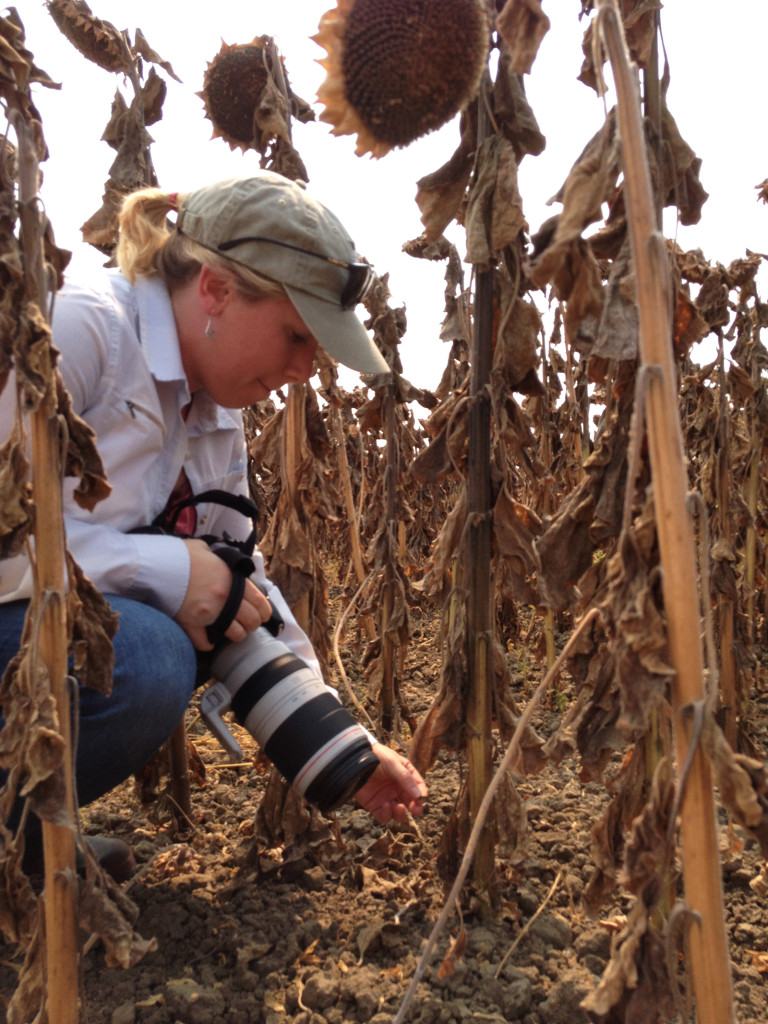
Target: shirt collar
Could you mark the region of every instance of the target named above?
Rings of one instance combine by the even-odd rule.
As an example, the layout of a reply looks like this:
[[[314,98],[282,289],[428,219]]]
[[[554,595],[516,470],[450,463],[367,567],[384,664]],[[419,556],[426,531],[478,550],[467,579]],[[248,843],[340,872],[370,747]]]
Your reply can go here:
[[[133,287],[139,316],[139,338],[151,373],[157,381],[182,381],[187,387],[170,296],[166,287],[159,277],[138,276]]]
[[[139,338],[151,373],[156,381],[177,382],[180,388],[180,405],[186,404],[191,397],[183,367],[179,341],[169,292],[161,279],[156,276],[138,276],[133,287],[139,317]],[[243,421],[240,411],[223,408],[213,401],[205,391],[201,390],[195,394],[194,413],[189,422],[190,434],[203,433],[213,429],[230,429]]]

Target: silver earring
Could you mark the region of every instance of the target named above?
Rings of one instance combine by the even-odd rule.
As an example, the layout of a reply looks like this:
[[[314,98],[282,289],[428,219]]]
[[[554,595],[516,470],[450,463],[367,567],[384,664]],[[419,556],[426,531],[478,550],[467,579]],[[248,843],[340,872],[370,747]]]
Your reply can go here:
[[[215,331],[213,327],[212,320],[211,316],[209,316],[204,330],[205,337],[208,339],[215,339],[216,335]]]

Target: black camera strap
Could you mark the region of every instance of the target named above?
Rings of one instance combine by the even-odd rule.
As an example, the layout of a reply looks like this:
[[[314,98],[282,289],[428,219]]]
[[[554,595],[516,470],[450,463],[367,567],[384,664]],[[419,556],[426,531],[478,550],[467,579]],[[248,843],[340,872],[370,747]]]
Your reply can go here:
[[[258,513],[256,505],[248,498],[243,495],[232,494],[220,489],[212,489],[183,498],[163,510],[152,522],[151,526],[134,532],[161,532],[179,536],[186,536],[177,530],[178,519],[183,509],[205,503],[213,503],[222,505],[240,513],[252,521],[253,527],[248,537],[243,541],[236,541],[225,533],[223,538],[205,535],[200,538],[210,543],[223,540],[229,545],[238,549],[244,554],[249,556],[253,553],[256,542],[256,524]]]
[[[256,526],[258,511],[255,505],[249,498],[219,489],[212,489],[179,500],[162,511],[149,526],[133,529],[131,533],[158,533],[188,538],[192,535],[177,530],[178,519],[183,509],[205,503],[217,503],[240,513],[253,522],[252,530],[244,541],[237,541],[224,532],[223,536],[203,535],[198,538],[204,540],[215,554],[227,564],[232,574],[232,586],[218,618],[206,628],[207,637],[212,644],[216,645],[225,640],[225,634],[235,617],[243,598],[246,579],[254,572],[255,566],[252,557],[255,548],[257,531]],[[273,609],[273,616],[264,626],[273,636],[277,636],[284,625],[281,615]]]

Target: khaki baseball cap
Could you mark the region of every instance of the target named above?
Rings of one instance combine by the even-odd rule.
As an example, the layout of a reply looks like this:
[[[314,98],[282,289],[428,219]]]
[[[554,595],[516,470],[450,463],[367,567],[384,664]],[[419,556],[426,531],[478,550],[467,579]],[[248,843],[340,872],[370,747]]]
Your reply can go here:
[[[337,361],[357,371],[367,373],[389,372],[389,366],[354,311],[372,278],[370,266],[359,262],[353,243],[335,215],[314,198],[298,183],[268,171],[255,177],[227,179],[180,196],[176,227],[186,236],[284,286],[287,295],[320,345]]]

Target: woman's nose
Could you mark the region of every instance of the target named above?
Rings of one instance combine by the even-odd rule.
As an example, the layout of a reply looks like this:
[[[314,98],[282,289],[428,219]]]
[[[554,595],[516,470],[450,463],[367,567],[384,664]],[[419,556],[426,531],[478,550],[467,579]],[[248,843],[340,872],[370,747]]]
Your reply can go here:
[[[292,375],[292,379],[298,382],[305,382],[310,380],[313,375],[315,356],[317,345],[312,346],[302,346],[301,351],[295,353],[294,357],[291,362],[290,371]]]

